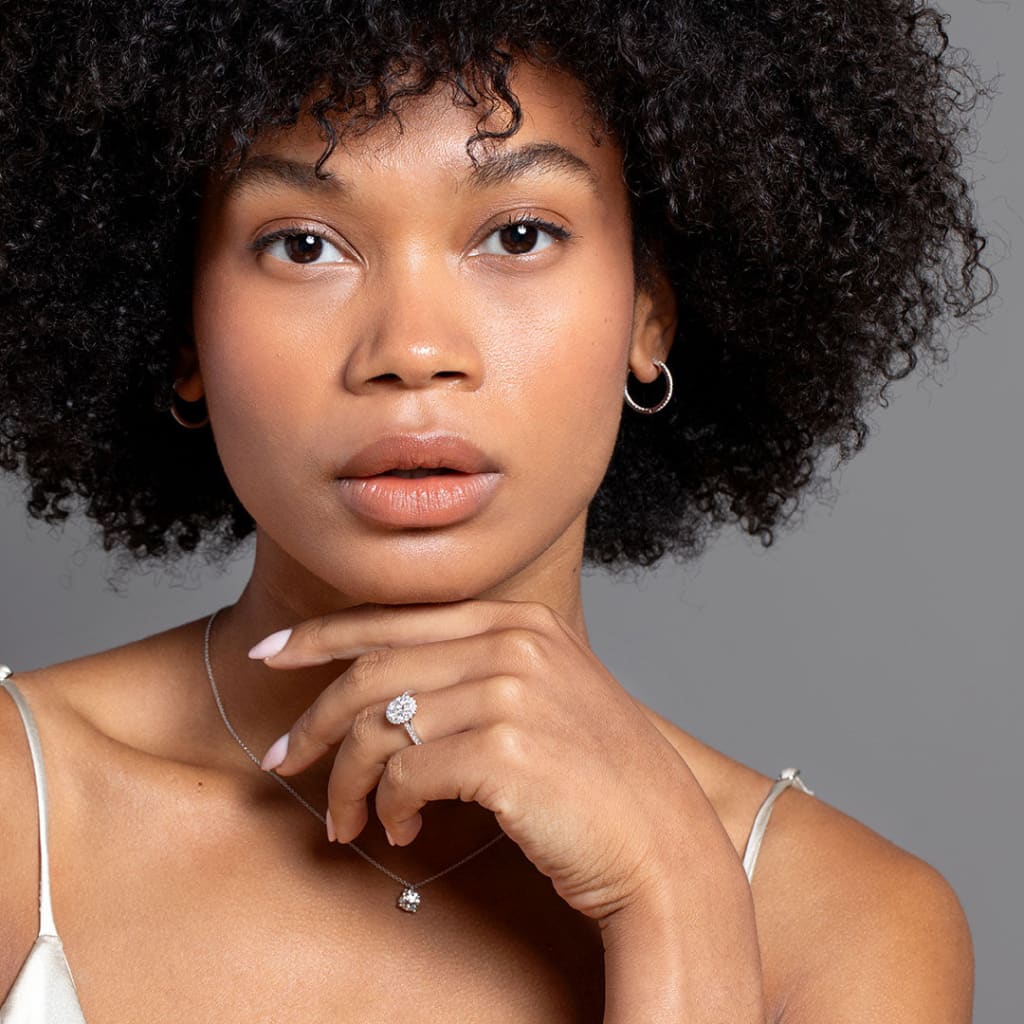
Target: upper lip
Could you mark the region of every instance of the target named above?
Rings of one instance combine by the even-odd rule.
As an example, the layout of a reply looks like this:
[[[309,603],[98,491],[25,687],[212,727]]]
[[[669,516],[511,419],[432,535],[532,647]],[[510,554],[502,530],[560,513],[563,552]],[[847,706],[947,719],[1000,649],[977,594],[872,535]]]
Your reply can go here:
[[[397,469],[438,468],[444,467],[467,473],[496,472],[497,468],[487,455],[465,438],[453,433],[435,433],[431,434],[390,434],[378,438],[360,450],[341,466],[338,477],[366,477]]]

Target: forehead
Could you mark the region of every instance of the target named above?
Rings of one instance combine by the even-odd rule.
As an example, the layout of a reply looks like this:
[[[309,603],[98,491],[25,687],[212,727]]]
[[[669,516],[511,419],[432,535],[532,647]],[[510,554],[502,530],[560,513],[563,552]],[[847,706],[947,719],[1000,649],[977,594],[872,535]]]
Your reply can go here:
[[[455,190],[481,188],[515,178],[531,167],[557,171],[586,185],[598,198],[614,194],[614,183],[621,181],[621,149],[589,110],[583,84],[565,71],[520,60],[513,67],[508,87],[520,104],[522,121],[518,130],[506,139],[482,139],[470,148],[478,167],[467,151],[467,141],[477,130],[505,131],[512,111],[500,102],[486,119],[480,119],[491,103],[489,99],[468,106],[464,96],[457,97],[450,82],[440,82],[427,94],[403,97],[392,105],[398,117],[388,115],[362,134],[346,133],[321,168],[335,179],[324,188],[341,190],[361,180],[399,176],[422,179],[431,170],[450,179]],[[324,132],[309,112],[310,96],[295,127],[261,131],[249,148],[240,173],[228,172],[220,182],[224,196],[268,182],[308,185],[312,175],[301,166],[314,164],[324,151]]]

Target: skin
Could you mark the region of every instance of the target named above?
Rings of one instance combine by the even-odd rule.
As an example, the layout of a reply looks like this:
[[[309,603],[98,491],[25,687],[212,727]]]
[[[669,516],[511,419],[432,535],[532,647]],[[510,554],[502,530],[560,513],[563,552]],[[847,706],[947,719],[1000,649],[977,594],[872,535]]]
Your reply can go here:
[[[314,805],[330,804],[338,840],[350,840],[409,879],[434,874],[504,829],[507,836],[470,870],[430,884],[416,918],[393,909],[396,884],[326,837],[313,817],[244,759],[215,713],[200,655],[205,617],[112,651],[17,675],[41,723],[53,803],[50,837],[57,918],[89,1022],[122,1019],[125,1004],[140,1018],[390,1020],[408,1012],[409,996],[382,984],[379,965],[403,957],[420,1020],[591,1020],[620,1021],[968,1021],[970,1013],[970,938],[954,894],[933,869],[818,799],[790,790],[779,799],[751,888],[738,865],[752,817],[772,781],[707,746],[633,699],[590,651],[579,585],[587,507],[605,472],[617,432],[627,374],[651,382],[675,335],[675,300],[662,278],[646,293],[633,289],[628,204],[616,142],[593,135],[579,85],[567,75],[520,64],[513,80],[526,120],[504,147],[554,140],[591,165],[598,190],[550,169],[477,194],[464,187],[475,113],[453,106],[445,89],[407,102],[400,133],[391,121],[337,149],[325,168],[354,185],[345,200],[274,185],[226,197],[217,179],[207,181],[196,251],[191,343],[182,348],[177,391],[187,400],[205,395],[218,451],[233,488],[258,522],[255,567],[240,599],[217,617],[210,656],[232,724],[258,754],[289,734],[288,759],[278,767]],[[338,505],[331,483],[339,463],[382,432],[442,427],[466,434],[496,461],[503,477],[495,500],[475,517],[446,528],[396,529],[367,523]],[[5,850],[0,983],[11,982],[34,936],[35,851],[28,841]],[[7,700],[0,703],[0,776],[9,780],[0,824],[33,835],[32,779],[20,723]],[[495,229],[523,211],[567,227],[573,239],[525,256],[503,253]],[[270,230],[297,223],[331,242],[317,267],[287,263],[283,245],[257,255],[246,245]],[[315,161],[323,142],[311,122],[258,140],[251,153]],[[382,718],[387,699],[412,685],[422,699],[419,748]],[[292,627],[286,652],[267,662],[246,655],[257,640]]]

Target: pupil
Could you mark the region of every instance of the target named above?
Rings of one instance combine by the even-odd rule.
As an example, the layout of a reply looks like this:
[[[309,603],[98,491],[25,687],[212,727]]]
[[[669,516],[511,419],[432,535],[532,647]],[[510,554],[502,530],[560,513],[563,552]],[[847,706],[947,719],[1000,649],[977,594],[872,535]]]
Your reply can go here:
[[[501,231],[503,243],[516,254],[528,253],[535,245],[538,228],[530,224],[520,223],[505,226]]]
[[[319,255],[322,247],[322,239],[315,235],[308,234],[291,236],[285,241],[290,256],[298,262],[311,262]]]

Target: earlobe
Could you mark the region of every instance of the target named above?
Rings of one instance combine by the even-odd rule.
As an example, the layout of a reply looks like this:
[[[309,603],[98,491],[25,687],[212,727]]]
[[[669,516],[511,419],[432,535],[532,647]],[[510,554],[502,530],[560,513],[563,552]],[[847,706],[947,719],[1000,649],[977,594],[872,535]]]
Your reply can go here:
[[[174,371],[173,389],[182,400],[192,402],[197,401],[204,396],[204,389],[201,372],[193,340],[190,335],[188,340],[182,343],[179,349]]]
[[[630,347],[629,366],[638,380],[648,384],[656,379],[660,371],[654,363],[655,359],[666,361],[673,343],[678,323],[677,303],[674,291],[664,273],[660,269],[654,272],[654,281],[648,288],[638,291],[635,306],[632,343]]]
[[[205,397],[202,377],[194,345],[185,342],[179,350],[174,372],[174,377],[168,410],[173,418],[183,427],[194,430],[206,426],[209,422],[208,411],[201,419],[196,419],[187,413],[183,416],[178,407],[179,401],[186,403],[200,403]]]
[[[187,413],[183,416],[179,408],[179,401],[192,404],[202,403],[202,407],[205,412],[205,390],[192,328],[190,323],[184,330],[185,337],[179,346],[173,371],[172,393],[169,398],[168,411],[175,421],[185,428],[195,430],[206,426],[210,421],[208,412],[198,419]]]
[[[188,402],[195,402],[204,397],[204,391],[201,379],[197,373],[197,375],[176,377],[174,381],[173,389],[182,400]]]

